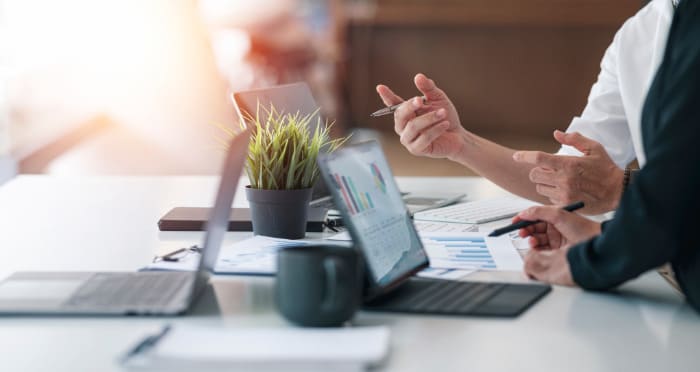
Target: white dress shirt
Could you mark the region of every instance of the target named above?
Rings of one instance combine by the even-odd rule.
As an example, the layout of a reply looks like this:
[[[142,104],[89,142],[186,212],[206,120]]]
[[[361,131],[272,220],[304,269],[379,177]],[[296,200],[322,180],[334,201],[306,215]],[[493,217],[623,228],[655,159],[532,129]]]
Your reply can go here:
[[[641,115],[646,96],[655,74],[663,58],[668,34],[674,11],[672,0],[654,0],[625,22],[621,29],[617,32],[612,43],[608,48],[601,63],[601,70],[597,81],[593,86],[589,95],[587,105],[580,116],[573,119],[566,132],[578,132],[602,144],[606,149],[611,158],[619,167],[623,168],[636,158],[642,167],[646,161],[641,136]],[[580,151],[568,146],[563,146],[558,153],[569,155],[580,155]]]

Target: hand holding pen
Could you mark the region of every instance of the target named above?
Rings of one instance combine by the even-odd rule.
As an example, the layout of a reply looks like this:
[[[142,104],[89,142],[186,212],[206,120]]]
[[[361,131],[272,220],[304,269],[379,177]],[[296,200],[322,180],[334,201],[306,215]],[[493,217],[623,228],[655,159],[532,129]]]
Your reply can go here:
[[[522,219],[516,222],[515,222],[510,225],[500,228],[494,230],[487,236],[492,237],[497,237],[507,233],[525,228],[544,221],[537,220],[526,220]],[[584,203],[580,201],[563,207],[562,210],[569,212],[575,211],[584,207]]]
[[[388,107],[378,114],[394,111],[394,128],[396,133],[400,135],[401,142],[412,154],[437,158],[445,158],[455,156],[461,151],[465,131],[462,127],[456,109],[445,93],[433,81],[421,73],[414,78],[415,85],[422,94],[422,97],[415,97],[405,101],[388,87],[384,85],[377,85],[377,92]]]
[[[403,104],[407,102],[403,100],[403,102],[392,105],[378,110],[369,115],[372,117],[378,117],[387,115],[392,114]],[[423,104],[427,104],[427,99],[424,95],[423,97],[421,97]]]
[[[527,223],[526,227],[520,229],[519,236],[528,239],[529,247],[535,250],[544,250],[567,249],[573,245],[590,239],[601,233],[601,224],[577,213],[568,212],[582,208],[584,203],[578,202],[565,207],[551,206],[539,206],[531,207],[519,213],[513,220],[514,224]]]

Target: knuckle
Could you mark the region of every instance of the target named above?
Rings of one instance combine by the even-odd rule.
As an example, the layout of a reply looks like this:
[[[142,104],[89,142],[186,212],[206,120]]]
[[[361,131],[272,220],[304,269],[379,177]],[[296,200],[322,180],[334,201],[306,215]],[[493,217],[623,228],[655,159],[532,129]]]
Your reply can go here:
[[[533,206],[525,210],[525,215],[528,217],[534,216],[538,215],[541,210],[542,207],[537,206]]]
[[[538,178],[538,173],[539,173],[537,168],[533,168],[529,173],[529,180],[532,182],[537,182]]]

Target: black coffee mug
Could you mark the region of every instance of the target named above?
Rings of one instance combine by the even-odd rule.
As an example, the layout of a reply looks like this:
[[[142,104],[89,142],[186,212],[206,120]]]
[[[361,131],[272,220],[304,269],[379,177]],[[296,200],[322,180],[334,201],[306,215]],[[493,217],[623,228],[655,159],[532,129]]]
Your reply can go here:
[[[311,245],[281,250],[278,255],[278,269],[275,289],[277,306],[281,314],[288,320],[301,326],[324,327],[339,326],[353,317],[361,302],[364,269],[362,257],[354,248],[326,245]]]

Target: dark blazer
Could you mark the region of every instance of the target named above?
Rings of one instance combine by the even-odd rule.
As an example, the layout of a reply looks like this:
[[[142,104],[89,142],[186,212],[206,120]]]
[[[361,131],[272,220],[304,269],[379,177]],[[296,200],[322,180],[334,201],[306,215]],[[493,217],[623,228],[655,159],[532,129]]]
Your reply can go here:
[[[664,58],[648,94],[643,111],[642,124],[643,143],[647,156],[647,162],[634,181],[625,192],[614,218],[605,224],[601,235],[587,242],[572,247],[567,255],[574,281],[583,288],[600,290],[614,287],[649,270],[671,262],[680,286],[690,304],[700,313],[700,0],[682,0],[676,11],[671,28]]]

